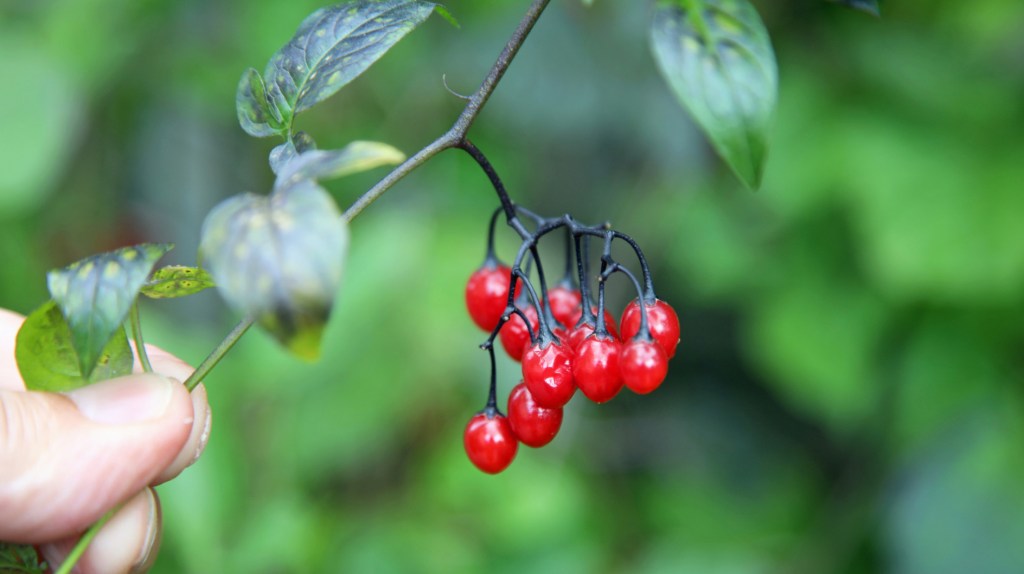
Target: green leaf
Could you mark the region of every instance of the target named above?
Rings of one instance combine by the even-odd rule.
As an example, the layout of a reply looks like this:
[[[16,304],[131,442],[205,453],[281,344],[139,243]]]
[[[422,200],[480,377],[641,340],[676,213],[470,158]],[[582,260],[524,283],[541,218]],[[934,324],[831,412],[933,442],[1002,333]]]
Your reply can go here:
[[[0,542],[0,574],[45,574],[47,567],[45,562],[40,563],[38,551],[31,545],[23,545]]]
[[[875,16],[880,16],[880,9],[878,0],[830,0],[832,1],[854,9],[868,13]]]
[[[80,355],[76,350],[72,331],[56,302],[51,300],[29,315],[18,332],[16,340],[15,356],[21,376],[29,390],[62,392],[74,389],[90,383],[130,374],[133,366],[133,356],[123,326],[118,325],[98,355],[95,366],[88,375],[84,375],[79,362]]]
[[[174,266],[166,266],[154,272],[151,278],[141,289],[142,294],[153,299],[185,297],[215,286],[212,278],[206,270],[198,267]]]
[[[336,178],[386,165],[397,164],[405,160],[405,155],[397,149],[387,144],[377,142],[357,141],[349,144],[341,150],[313,150],[304,152],[279,168],[275,189],[284,189],[303,180]]]
[[[271,92],[268,93],[264,80],[256,69],[250,67],[243,75],[237,88],[236,101],[237,114],[241,126],[245,132],[255,137],[266,137],[286,134],[289,124],[279,108],[280,104],[283,100],[280,95],[280,90],[275,86],[271,86]]]
[[[676,0],[656,6],[651,31],[651,46],[661,71],[679,99],[708,136],[716,150],[746,185],[755,188],[760,184],[766,152],[766,132],[777,98],[777,68],[769,37],[754,7],[745,0]]]
[[[305,132],[298,132],[294,136],[284,143],[277,146],[270,152],[269,161],[272,170],[275,174],[279,174],[284,165],[291,161],[300,154],[312,150],[316,150],[316,142]]]
[[[348,241],[348,228],[331,196],[321,187],[306,178],[267,197],[250,194],[237,195],[224,201],[212,210],[204,222],[200,250],[221,294],[234,309],[255,318],[260,325],[299,357],[312,360],[318,357],[321,334],[330,312],[341,277]]]
[[[408,33],[427,18],[437,8],[434,3],[417,0],[356,0],[351,2],[323,8],[313,13],[302,22],[293,38],[272,57],[262,76],[254,69],[248,70],[241,79],[236,97],[239,120],[244,130],[251,135],[258,137],[289,134],[295,115],[332,95],[363,72]]]
[[[173,247],[169,244],[141,244],[85,258],[62,269],[50,271],[47,276],[48,287],[51,295],[60,307],[71,329],[73,346],[77,352],[81,374],[87,377],[91,374],[109,340],[122,325],[141,288],[145,283],[156,261]]]

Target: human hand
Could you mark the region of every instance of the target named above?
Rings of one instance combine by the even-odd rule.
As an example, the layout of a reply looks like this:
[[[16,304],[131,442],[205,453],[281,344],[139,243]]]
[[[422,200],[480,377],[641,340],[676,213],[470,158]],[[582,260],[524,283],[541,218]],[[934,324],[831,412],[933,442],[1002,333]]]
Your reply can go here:
[[[50,566],[58,566],[75,545],[81,533],[113,507],[124,503],[96,536],[74,570],[82,574],[100,573],[145,572],[155,557],[161,533],[160,505],[153,486],[174,478],[199,457],[210,432],[210,412],[204,387],[200,384],[190,395],[181,383],[194,369],[161,349],[146,345],[155,374],[139,373],[98,383],[63,394],[26,391],[14,359],[15,337],[24,317],[0,308],[0,541],[40,545]]]

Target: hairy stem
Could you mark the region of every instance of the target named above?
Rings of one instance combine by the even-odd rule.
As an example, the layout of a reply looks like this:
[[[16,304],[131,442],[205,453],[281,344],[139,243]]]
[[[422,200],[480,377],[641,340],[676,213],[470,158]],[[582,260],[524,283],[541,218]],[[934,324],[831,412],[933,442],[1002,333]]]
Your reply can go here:
[[[489,71],[481,85],[470,97],[466,105],[450,129],[397,167],[358,199],[342,215],[348,221],[353,220],[359,213],[407,175],[436,155],[447,149],[460,146],[465,139],[469,129],[499,83],[527,37],[548,4],[550,0],[534,0]]]

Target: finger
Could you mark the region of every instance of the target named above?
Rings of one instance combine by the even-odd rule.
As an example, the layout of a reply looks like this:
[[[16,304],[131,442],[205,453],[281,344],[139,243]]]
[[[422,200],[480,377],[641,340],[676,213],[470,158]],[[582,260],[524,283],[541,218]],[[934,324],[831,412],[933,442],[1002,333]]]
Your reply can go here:
[[[157,553],[161,536],[161,515],[158,497],[151,488],[146,488],[124,504],[98,532],[76,564],[76,572],[80,574],[122,574],[147,571]],[[79,536],[74,536],[53,544],[44,545],[41,549],[47,562],[55,567],[63,563],[78,542]]]
[[[174,478],[198,460],[205,448],[209,438],[212,424],[212,412],[207,401],[207,395],[205,386],[201,384],[190,393],[193,406],[194,420],[189,436],[184,445],[170,465],[161,472],[150,484],[155,485],[161,484]]]
[[[17,333],[24,320],[23,316],[5,309],[0,309],[0,389],[20,390],[25,388],[17,367],[14,349]]]
[[[152,483],[177,457],[188,439],[194,425],[193,401],[180,382],[150,374],[140,374],[97,383],[63,394],[0,390],[0,508],[4,509],[5,520],[0,522],[0,540],[34,543],[63,538],[82,531],[110,508]]]

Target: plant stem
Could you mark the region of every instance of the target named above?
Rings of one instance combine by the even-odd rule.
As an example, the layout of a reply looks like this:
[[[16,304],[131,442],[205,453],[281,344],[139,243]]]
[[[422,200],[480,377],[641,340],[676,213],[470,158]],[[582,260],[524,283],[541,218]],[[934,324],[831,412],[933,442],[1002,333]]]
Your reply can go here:
[[[254,319],[250,317],[244,317],[225,337],[222,341],[203,361],[184,383],[185,387],[191,392],[216,365],[241,337],[254,323]]]
[[[459,146],[465,139],[469,129],[499,83],[527,37],[551,0],[534,0],[496,60],[479,88],[472,95],[464,108],[450,129],[397,167],[369,190],[356,200],[343,214],[344,219],[351,221],[366,208],[400,180],[430,159],[444,150]]]
[[[53,574],[69,574],[86,550],[93,539],[99,531],[121,507],[119,505],[102,516],[98,521],[91,525],[81,537],[67,557],[64,560],[59,569],[55,570]]]
[[[144,338],[142,334],[141,323],[138,301],[136,300],[133,304],[130,310],[130,321],[133,339],[136,347],[136,351],[143,369],[147,373],[152,373],[153,369],[144,344]]]

